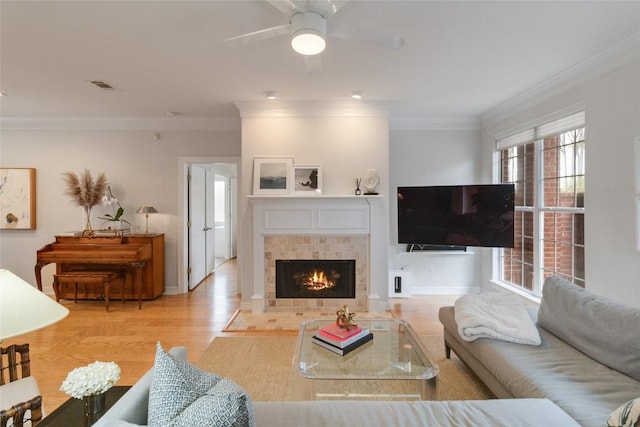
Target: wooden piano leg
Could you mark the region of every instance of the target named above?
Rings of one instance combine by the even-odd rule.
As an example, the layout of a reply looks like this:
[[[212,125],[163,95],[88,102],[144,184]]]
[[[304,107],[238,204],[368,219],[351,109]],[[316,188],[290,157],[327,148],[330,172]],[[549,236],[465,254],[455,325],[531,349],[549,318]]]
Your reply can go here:
[[[138,300],[138,304],[140,310],[141,308],[141,304],[142,298],[141,300],[143,281],[143,273],[144,263],[141,263],[136,265],[136,280],[135,280],[137,288]]]

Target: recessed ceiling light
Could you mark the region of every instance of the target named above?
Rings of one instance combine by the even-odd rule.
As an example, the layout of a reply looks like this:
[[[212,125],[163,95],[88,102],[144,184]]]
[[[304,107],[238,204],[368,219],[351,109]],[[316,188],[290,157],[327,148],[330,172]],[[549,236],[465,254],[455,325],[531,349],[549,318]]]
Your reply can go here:
[[[353,91],[351,94],[351,98],[354,99],[358,99],[358,100],[363,98],[363,92],[361,91]]]
[[[7,96],[4,92],[0,92],[0,97],[4,97]]]
[[[264,97],[270,100],[273,100],[277,99],[278,95],[278,92],[271,90],[263,92]]]

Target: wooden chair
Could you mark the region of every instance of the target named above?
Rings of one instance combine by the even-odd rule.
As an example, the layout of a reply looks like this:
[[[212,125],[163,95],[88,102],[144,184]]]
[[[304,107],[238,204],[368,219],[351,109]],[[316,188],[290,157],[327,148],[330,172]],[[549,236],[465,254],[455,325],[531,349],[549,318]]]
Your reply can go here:
[[[77,303],[78,287],[81,284],[93,284],[102,285],[104,290],[105,308],[109,313],[110,290],[112,283],[119,280],[121,284],[120,293],[122,302],[125,303],[124,294],[125,273],[121,271],[91,271],[79,270],[60,273],[54,275],[54,279],[53,286],[56,297],[56,301],[59,301],[59,296],[61,292],[61,287],[66,284],[74,287],[74,303]]]
[[[30,376],[29,344],[25,344],[13,345],[0,349],[0,408],[9,407],[0,411],[0,427],[6,427],[9,420],[12,420],[13,426],[20,427],[25,425],[37,426],[43,417],[42,397],[34,378]]]

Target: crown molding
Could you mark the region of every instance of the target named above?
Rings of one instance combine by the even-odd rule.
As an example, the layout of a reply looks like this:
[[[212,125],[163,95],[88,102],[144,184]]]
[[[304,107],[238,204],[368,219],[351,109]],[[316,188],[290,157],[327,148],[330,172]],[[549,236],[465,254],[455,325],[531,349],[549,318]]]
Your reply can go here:
[[[410,131],[414,130],[421,131],[474,131],[480,129],[480,121],[478,117],[391,117],[389,121],[389,127],[391,131]]]
[[[256,117],[384,117],[388,118],[389,114],[389,103],[385,102],[341,101],[343,102],[307,101],[285,101],[273,100],[271,101],[240,101],[235,103],[240,112],[241,118]]]
[[[517,112],[522,111],[543,101],[559,94],[640,58],[640,31],[634,35],[622,41],[576,65],[537,85],[480,115],[481,126],[485,127],[507,118]]]
[[[170,117],[165,118],[129,117],[108,118],[104,117],[91,118],[77,117],[2,117],[0,121],[0,128],[15,130],[122,130],[145,131],[212,131],[216,130],[237,131],[241,128],[240,117],[215,118]]]

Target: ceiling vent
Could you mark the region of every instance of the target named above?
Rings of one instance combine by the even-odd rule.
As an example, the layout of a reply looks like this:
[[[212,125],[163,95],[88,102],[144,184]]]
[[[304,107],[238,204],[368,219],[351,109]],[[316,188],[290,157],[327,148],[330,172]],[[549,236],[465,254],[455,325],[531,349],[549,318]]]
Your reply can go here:
[[[115,88],[106,82],[98,80],[94,80],[96,81],[91,81],[90,83],[102,89],[108,90],[112,90]]]

